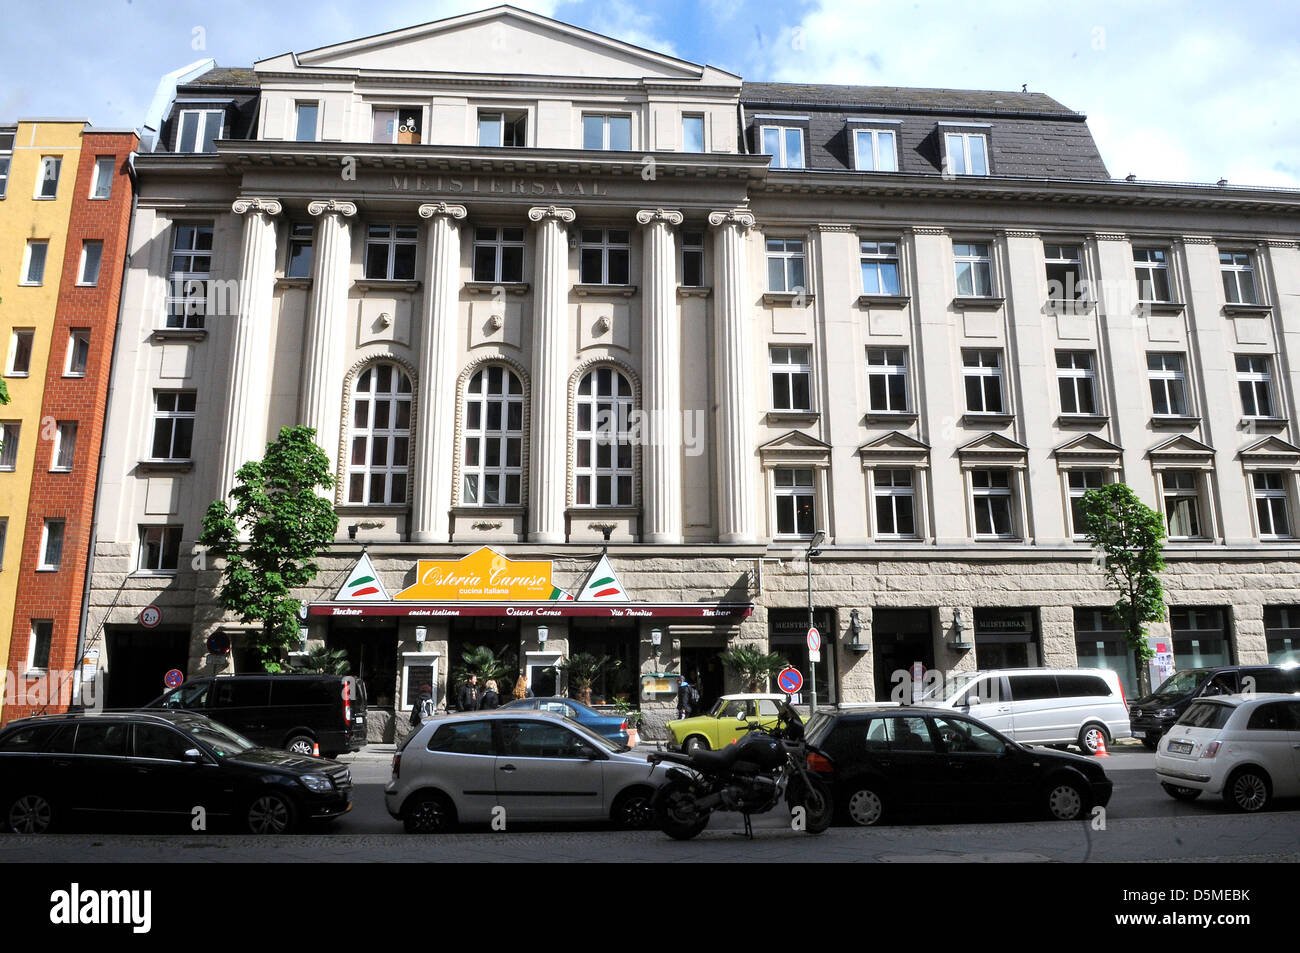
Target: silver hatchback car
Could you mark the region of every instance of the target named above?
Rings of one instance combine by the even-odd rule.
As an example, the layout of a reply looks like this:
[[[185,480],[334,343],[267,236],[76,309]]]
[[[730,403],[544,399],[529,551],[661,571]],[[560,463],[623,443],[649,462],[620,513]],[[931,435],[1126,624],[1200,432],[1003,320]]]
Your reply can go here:
[[[407,738],[394,757],[392,778],[385,789],[386,808],[392,817],[402,820],[408,833],[433,833],[447,830],[459,823],[488,823],[608,821],[628,830],[653,826],[651,802],[656,789],[666,780],[666,767],[649,763],[645,756],[606,739],[570,719],[543,712],[500,710],[444,716],[431,720]]]

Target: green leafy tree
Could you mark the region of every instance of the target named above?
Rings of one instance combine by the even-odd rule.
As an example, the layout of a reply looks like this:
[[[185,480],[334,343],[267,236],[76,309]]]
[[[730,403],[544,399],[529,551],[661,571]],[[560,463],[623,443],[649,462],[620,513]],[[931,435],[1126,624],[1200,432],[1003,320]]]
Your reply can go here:
[[[570,696],[586,705],[590,706],[592,685],[604,671],[613,671],[619,668],[621,662],[609,656],[597,656],[587,653],[577,653],[554,665],[553,669],[567,674]]]
[[[332,650],[324,646],[318,646],[308,652],[300,670],[309,673],[337,675],[350,675],[350,663],[345,649],[336,649]]]
[[[498,682],[499,692],[501,686],[508,683],[512,688],[518,663],[512,653],[504,652],[499,656],[491,647],[484,645],[466,645],[462,651],[460,664],[455,667],[452,673],[452,686],[457,689],[466,682],[471,675],[478,676],[478,690],[482,691],[487,680],[492,678]]]
[[[786,659],[777,653],[764,653],[746,646],[740,646],[718,654],[725,667],[733,671],[745,683],[747,692],[756,693],[767,689],[768,679],[778,673],[789,664]]]
[[[287,426],[267,448],[263,460],[246,462],[236,473],[237,482],[227,501],[213,501],[206,512],[199,542],[215,557],[224,561],[219,602],[245,622],[262,622],[262,628],[251,637],[267,672],[286,671],[285,648],[297,641],[299,602],[291,593],[313,581],[318,572],[317,558],[334,539],[339,522],[330,501],[317,494],[318,489],[329,489],[334,483],[328,456],[316,445],[313,428]]]
[[[1098,551],[1098,565],[1119,598],[1111,611],[1112,618],[1125,629],[1127,646],[1134,653],[1141,696],[1151,691],[1148,663],[1154,654],[1146,640],[1146,624],[1165,619],[1164,591],[1158,574],[1165,569],[1163,544],[1166,534],[1163,516],[1140,501],[1130,487],[1122,482],[1085,492],[1081,499],[1084,527],[1088,540]]]

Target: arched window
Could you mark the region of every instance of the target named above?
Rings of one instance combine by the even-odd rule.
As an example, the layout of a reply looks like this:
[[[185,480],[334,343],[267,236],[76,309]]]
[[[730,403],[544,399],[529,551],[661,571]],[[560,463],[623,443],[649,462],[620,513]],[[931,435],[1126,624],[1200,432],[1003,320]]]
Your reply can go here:
[[[633,502],[633,443],[629,431],[633,400],[632,388],[626,377],[613,368],[599,367],[586,374],[581,380],[577,392],[576,409],[574,477],[574,504],[578,506],[630,506]]]
[[[506,367],[492,365],[476,370],[466,385],[461,504],[488,506],[520,505],[521,501],[523,431],[523,389],[519,378]]]
[[[350,455],[347,476],[347,503],[404,504],[407,496],[412,388],[409,376],[397,364],[382,362],[368,367],[356,377],[352,398]]]

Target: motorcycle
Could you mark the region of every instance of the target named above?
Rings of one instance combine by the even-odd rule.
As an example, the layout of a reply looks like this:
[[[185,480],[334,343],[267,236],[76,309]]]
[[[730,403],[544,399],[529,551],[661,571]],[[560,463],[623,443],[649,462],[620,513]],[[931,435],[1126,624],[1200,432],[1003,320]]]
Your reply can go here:
[[[832,762],[821,750],[805,742],[802,719],[787,703],[781,705],[775,728],[765,728],[753,721],[746,736],[718,751],[696,750],[690,753],[654,752],[647,756],[651,764],[670,763],[667,781],[658,789],[653,802],[654,821],[660,829],[675,839],[688,840],[703,831],[714,811],[738,811],[744,815],[745,834],[752,839],[751,814],[768,812],[784,798],[791,809],[803,808],[803,830],[819,834],[829,826],[834,813],[830,785],[809,768],[810,754],[829,771]]]

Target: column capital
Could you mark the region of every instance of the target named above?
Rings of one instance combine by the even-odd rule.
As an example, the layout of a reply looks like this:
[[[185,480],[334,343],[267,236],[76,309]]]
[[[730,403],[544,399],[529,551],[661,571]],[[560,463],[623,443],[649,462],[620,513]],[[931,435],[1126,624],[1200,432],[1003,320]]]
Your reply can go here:
[[[717,227],[723,225],[737,225],[744,229],[755,227],[756,219],[752,212],[746,208],[734,208],[727,210],[715,211],[709,214],[708,219],[710,226]]]
[[[328,213],[336,213],[344,217],[351,217],[357,215],[357,205],[352,202],[329,199],[327,200],[316,200],[309,203],[307,207],[308,214],[315,217]]]
[[[443,202],[423,204],[418,207],[418,213],[421,218],[432,219],[437,216],[446,216],[456,220],[465,219],[468,213],[465,206]]]
[[[280,214],[283,207],[279,200],[266,197],[241,197],[233,202],[232,210],[235,214],[242,215],[250,211],[261,212],[273,216]]]
[[[674,226],[682,224],[684,217],[681,211],[660,208],[644,209],[637,212],[635,218],[640,225],[649,225],[656,222],[665,222]]]
[[[571,208],[553,206],[541,206],[530,208],[528,212],[528,218],[534,222],[540,222],[548,218],[553,218],[566,224],[574,222],[576,218],[576,212]]]

